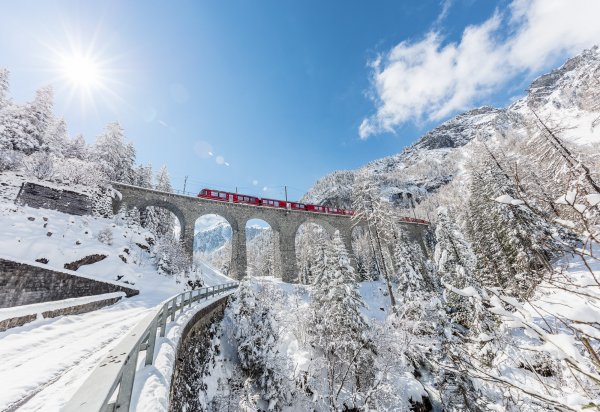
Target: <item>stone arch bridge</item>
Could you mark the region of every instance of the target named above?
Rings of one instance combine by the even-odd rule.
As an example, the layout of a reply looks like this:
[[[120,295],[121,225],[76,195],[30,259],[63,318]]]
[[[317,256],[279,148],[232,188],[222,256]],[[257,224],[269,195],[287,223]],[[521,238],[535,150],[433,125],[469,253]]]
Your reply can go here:
[[[296,282],[296,262],[295,239],[299,227],[305,223],[315,223],[321,226],[331,235],[338,230],[348,252],[352,254],[352,231],[354,227],[362,226],[362,222],[352,219],[348,216],[325,214],[220,201],[158,191],[126,184],[113,182],[112,186],[121,193],[120,199],[115,199],[113,206],[115,212],[124,206],[126,209],[135,207],[141,211],[148,207],[159,207],[170,211],[178,218],[181,228],[180,238],[186,250],[192,257],[196,220],[203,215],[214,214],[221,216],[230,224],[232,231],[232,249],[229,276],[238,279],[245,277],[247,267],[245,230],[247,222],[252,219],[260,219],[268,223],[272,230],[276,266],[280,271],[279,276],[286,282]],[[410,223],[404,223],[412,241],[422,242],[424,226]]]

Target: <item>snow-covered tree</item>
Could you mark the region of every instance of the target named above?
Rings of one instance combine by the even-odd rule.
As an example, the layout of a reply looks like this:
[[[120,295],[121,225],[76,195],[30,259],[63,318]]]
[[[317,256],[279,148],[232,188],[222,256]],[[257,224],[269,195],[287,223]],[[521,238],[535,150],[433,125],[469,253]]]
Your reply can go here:
[[[392,270],[387,268],[392,266],[385,257],[389,255],[388,247],[392,232],[391,231],[395,225],[390,208],[382,199],[378,188],[374,186],[369,178],[365,173],[356,178],[353,189],[354,198],[353,203],[353,207],[355,212],[354,219],[366,222],[367,230],[376,262],[377,262],[378,270],[384,277],[392,306],[396,305],[391,279],[391,275]]]
[[[64,182],[68,182],[92,187],[97,185],[101,180],[101,176],[98,175],[96,164],[75,158],[64,158],[62,159],[57,159],[54,166],[56,178]]]
[[[499,286],[507,289],[515,296],[528,297],[550,267],[549,261],[560,252],[560,244],[555,240],[556,228],[534,213],[517,200],[514,186],[502,167],[500,160],[487,149],[478,151],[475,160],[470,163],[470,192],[468,216],[468,234],[478,261],[478,272],[482,286]]]
[[[361,406],[373,380],[372,369],[374,345],[369,335],[369,325],[359,310],[364,304],[357,290],[356,274],[350,263],[350,259],[338,231],[336,231],[325,252],[325,262],[322,268],[322,272],[318,274],[313,284],[313,289],[309,330],[311,334],[311,345],[322,355],[324,374],[326,378],[326,394],[323,395],[331,410],[338,410],[344,407],[350,408]],[[357,394],[363,394],[362,398]]]
[[[54,162],[51,155],[46,152],[36,152],[26,158],[24,162],[27,172],[32,176],[40,180],[49,180],[54,174]]]
[[[126,183],[131,183],[133,179],[133,169],[135,158],[135,151],[133,145],[124,141],[124,132],[118,121],[107,125],[104,132],[97,139],[92,149],[92,160],[98,163],[99,167],[108,180]]]
[[[424,262],[425,258],[419,244],[410,241],[400,227],[396,232],[396,239],[393,246],[394,258],[396,267],[395,276],[399,284],[398,288],[399,292],[405,295],[410,295],[415,292],[426,289],[431,289],[431,281],[426,279],[425,266]]]
[[[301,226],[296,237],[297,265],[299,275],[298,277],[300,282],[306,284],[312,284],[318,273],[322,271],[322,267],[324,260],[325,247],[328,242],[328,237],[325,231],[321,226],[312,223],[308,223]]]
[[[437,213],[437,222],[435,234],[436,242],[434,257],[438,275],[444,285],[458,289],[462,289],[475,285],[476,273],[476,259],[469,244],[456,224],[449,219],[447,208],[439,207]],[[477,315],[473,306],[469,299],[454,293],[448,293],[445,298],[452,320],[464,326],[472,326],[476,321]]]
[[[4,68],[0,68],[0,113],[8,106],[11,104],[9,96],[9,73],[8,69]]]
[[[73,139],[68,140],[65,144],[65,149],[63,152],[64,156],[68,158],[77,159],[83,161],[88,158],[88,151],[89,151],[84,138],[83,135],[79,134]]]
[[[137,186],[148,188],[153,188],[153,172],[151,163],[144,165],[139,165],[135,167],[134,172],[134,179],[132,183]]]
[[[174,217],[171,212],[163,208],[155,207],[149,207],[141,213],[141,217],[144,227],[156,234],[158,237],[173,236],[174,232]],[[172,188],[167,168],[163,166],[156,175],[156,183],[154,189],[165,192],[172,192]],[[147,175],[146,173],[152,169],[148,166],[139,166],[134,172],[134,177],[138,179],[138,183],[142,185],[146,184]]]
[[[47,150],[57,156],[64,156],[67,151],[69,143],[67,135],[67,126],[64,118],[54,119],[49,123],[42,136],[43,145],[43,149]]]
[[[188,270],[190,265],[190,261],[188,256],[180,242],[172,237],[168,236],[158,239],[152,250],[158,271],[160,273],[171,276],[178,275]]]
[[[237,352],[242,370],[250,379],[251,384],[258,389],[260,396],[265,403],[264,410],[281,410],[290,396],[289,391],[284,380],[285,378],[281,371],[283,363],[277,348],[279,337],[279,328],[268,299],[254,291],[247,282],[242,282],[235,296],[235,301],[232,305],[233,309],[233,319],[236,325],[234,335],[237,345]]]

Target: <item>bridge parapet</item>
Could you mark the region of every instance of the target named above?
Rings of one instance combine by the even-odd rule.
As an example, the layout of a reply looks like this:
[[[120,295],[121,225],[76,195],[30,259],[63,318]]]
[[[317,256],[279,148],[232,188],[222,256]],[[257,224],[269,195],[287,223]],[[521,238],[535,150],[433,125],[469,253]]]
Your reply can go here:
[[[92,373],[61,411],[66,412],[95,411],[128,411],[131,403],[133,386],[137,370],[137,363],[139,354],[145,352],[144,366],[152,365],[154,361],[157,335],[164,338],[169,317],[173,323],[177,310],[183,312],[185,308],[200,301],[232,290],[238,287],[238,283],[228,283],[181,293],[172,297],[160,307],[150,313],[140,322],[113,348]],[[116,394],[116,401],[112,401]]]

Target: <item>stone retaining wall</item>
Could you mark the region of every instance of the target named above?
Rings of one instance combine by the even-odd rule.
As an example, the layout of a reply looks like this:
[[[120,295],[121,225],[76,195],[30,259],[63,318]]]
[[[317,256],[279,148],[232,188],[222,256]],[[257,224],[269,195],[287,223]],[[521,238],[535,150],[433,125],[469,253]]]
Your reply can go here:
[[[221,321],[229,299],[228,295],[197,312],[191,320],[185,326],[176,351],[176,363],[171,381],[169,411],[182,411],[186,406],[190,410],[197,410],[198,393],[195,389],[202,378],[203,367],[208,362],[208,347],[213,337],[209,333],[212,324]]]
[[[22,186],[17,196],[16,203],[22,205],[38,208],[53,209],[61,212],[79,216],[92,214],[92,203],[90,197],[80,193],[58,189],[29,182],[25,182]]]
[[[122,291],[129,297],[139,294],[138,290],[73,274],[39,266],[16,262],[0,258],[0,308],[2,308],[74,298]]]
[[[120,297],[116,297],[87,303],[83,304],[66,307],[58,309],[45,311],[41,313],[44,318],[51,318],[59,316],[85,313],[90,312],[115,303],[121,299]],[[6,319],[0,321],[0,332],[4,331],[10,328],[24,325],[37,319],[37,314],[28,314],[22,316]]]

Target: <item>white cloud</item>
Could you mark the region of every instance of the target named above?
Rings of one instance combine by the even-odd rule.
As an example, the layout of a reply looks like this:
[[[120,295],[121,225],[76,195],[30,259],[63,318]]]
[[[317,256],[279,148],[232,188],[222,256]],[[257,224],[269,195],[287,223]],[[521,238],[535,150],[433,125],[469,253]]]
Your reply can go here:
[[[442,35],[433,31],[417,42],[402,42],[372,62],[372,84],[375,92],[377,109],[375,114],[363,120],[359,128],[359,135],[363,139],[380,132],[393,131],[396,126],[408,121],[436,121],[460,110],[468,109],[504,86],[517,75],[525,73],[533,74],[556,64],[558,60],[600,43],[600,25],[596,22],[600,14],[600,1],[578,0],[513,0],[506,12],[497,12],[482,24],[466,27],[459,43],[446,43]]]

